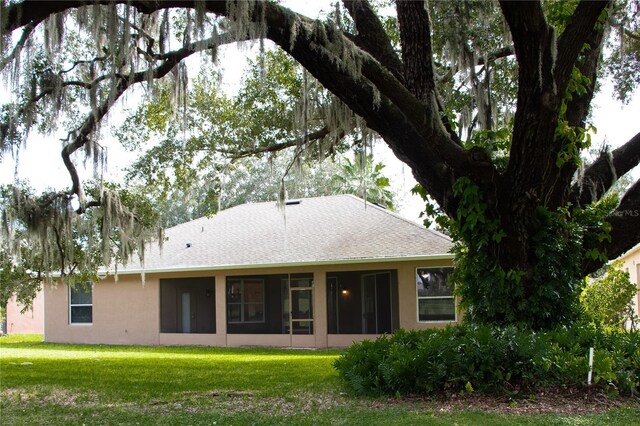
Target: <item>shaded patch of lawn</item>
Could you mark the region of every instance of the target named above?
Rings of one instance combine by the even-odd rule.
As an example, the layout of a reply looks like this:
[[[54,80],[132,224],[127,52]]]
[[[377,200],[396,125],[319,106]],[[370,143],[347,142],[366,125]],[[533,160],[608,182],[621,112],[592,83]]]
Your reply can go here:
[[[33,346],[33,344],[41,344],[43,341],[43,336],[39,334],[11,334],[9,335],[4,335],[0,336],[0,346],[8,344],[13,344],[14,347],[20,346],[21,347]]]
[[[617,409],[595,415],[561,415],[557,414],[515,415],[448,406],[423,400],[389,400],[357,398],[345,394],[332,364],[340,351],[239,348],[111,346],[95,345],[70,345],[41,343],[37,337],[0,337],[0,406],[3,424],[266,424],[308,425],[312,424],[383,425],[430,424],[436,425],[465,424],[579,425],[584,424],[630,425],[639,424],[640,411],[637,407]]]

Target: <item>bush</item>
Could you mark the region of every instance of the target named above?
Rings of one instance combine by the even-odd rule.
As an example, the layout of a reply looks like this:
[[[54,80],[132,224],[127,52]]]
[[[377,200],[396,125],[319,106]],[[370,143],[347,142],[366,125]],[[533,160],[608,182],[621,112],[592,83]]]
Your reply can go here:
[[[399,330],[392,335],[353,344],[336,360],[334,365],[340,376],[356,393],[369,395],[428,394],[443,392],[476,391],[482,393],[514,392],[561,386],[566,387],[586,387],[589,347],[595,347],[593,378],[594,386],[627,394],[637,393],[640,389],[640,333],[620,330],[604,330],[591,325],[575,325],[569,328],[564,327],[545,332],[524,331],[513,326],[501,328],[466,324],[438,330],[411,331]]]
[[[587,277],[587,286],[583,289],[580,299],[586,314],[596,323],[604,326],[615,327],[623,327],[627,320],[634,329],[637,319],[634,311],[633,300],[638,292],[635,284],[630,281],[629,273],[622,270],[623,262],[619,260],[609,265],[605,275],[592,280]]]

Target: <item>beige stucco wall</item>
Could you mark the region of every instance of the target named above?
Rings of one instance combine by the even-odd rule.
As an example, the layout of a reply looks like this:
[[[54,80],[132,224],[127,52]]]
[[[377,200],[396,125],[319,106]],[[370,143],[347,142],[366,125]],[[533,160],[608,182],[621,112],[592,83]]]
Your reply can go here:
[[[116,283],[111,276],[93,286],[93,325],[69,324],[69,291],[66,285],[45,286],[45,340],[52,342],[166,345],[256,346],[327,347],[344,347],[356,340],[375,338],[375,335],[329,335],[327,316],[327,290],[326,277],[328,272],[387,270],[396,270],[398,279],[398,315],[400,328],[413,329],[445,326],[451,322],[419,323],[417,317],[416,270],[420,267],[439,267],[451,265],[451,259],[439,260],[289,267],[242,269],[154,274],[147,273],[145,285],[142,284],[140,275],[120,275]],[[307,336],[236,334],[226,334],[226,280],[227,276],[282,274],[314,273],[314,335]],[[160,333],[159,319],[160,315],[160,298],[159,283],[161,278],[211,277],[215,277],[216,334],[196,334]]]
[[[634,299],[635,311],[636,315],[640,315],[640,276],[640,243],[619,258],[621,260],[624,262],[622,270],[629,272],[631,282],[635,283],[639,291]]]
[[[45,286],[45,342],[88,343],[136,344],[155,345],[160,344],[159,335],[159,280],[149,276],[144,285],[140,282],[140,276],[120,276],[118,282],[114,282],[113,278],[95,284],[93,288],[93,324],[69,324],[69,291],[67,286],[62,284]]]
[[[43,292],[39,291],[33,301],[32,308],[22,313],[23,305],[17,302],[15,296],[9,299],[6,308],[6,314],[7,334],[42,334],[44,327],[44,299]]]

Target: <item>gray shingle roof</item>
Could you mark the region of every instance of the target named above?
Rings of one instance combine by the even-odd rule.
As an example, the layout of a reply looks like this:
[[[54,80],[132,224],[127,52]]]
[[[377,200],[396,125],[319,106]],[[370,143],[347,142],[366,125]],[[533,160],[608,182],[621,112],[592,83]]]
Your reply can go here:
[[[245,204],[222,211],[210,218],[201,218],[167,229],[165,233],[166,239],[162,252],[155,244],[148,248],[145,257],[145,268],[146,272],[175,270],[218,269],[229,267],[270,266],[291,264],[342,263],[363,261],[420,258],[447,256],[452,244],[448,237],[407,220],[391,212],[350,195],[331,196],[302,199],[299,204],[286,205],[284,209],[279,209],[275,202]],[[132,263],[119,272],[136,271],[141,268]]]

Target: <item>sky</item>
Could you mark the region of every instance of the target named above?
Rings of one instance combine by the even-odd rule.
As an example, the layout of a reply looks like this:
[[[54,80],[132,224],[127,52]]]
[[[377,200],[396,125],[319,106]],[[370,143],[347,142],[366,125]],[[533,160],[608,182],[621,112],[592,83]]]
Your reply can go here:
[[[604,142],[614,148],[626,142],[639,131],[638,118],[640,114],[640,90],[637,90],[628,105],[623,105],[612,97],[613,90],[611,82],[604,82],[602,89],[596,96],[592,105],[593,122],[597,128],[597,134],[593,136],[593,146],[598,147]],[[62,188],[70,186],[70,179],[60,156],[61,145],[59,140],[60,135],[34,135],[29,138],[26,149],[19,154],[19,178],[27,178],[36,189],[44,189],[49,187]],[[390,150],[383,142],[378,142],[374,148],[375,161],[385,163],[384,174],[390,178],[393,190],[398,194],[399,213],[409,219],[417,221],[424,206],[421,198],[410,194],[410,190],[416,183],[409,168],[394,157]],[[222,56],[221,63],[224,69],[223,85],[231,94],[239,84],[244,65],[244,57],[251,49],[237,49],[231,46]],[[122,179],[124,167],[136,156],[127,152],[106,132],[103,144],[106,148],[109,160],[107,167],[108,180]],[[326,13],[332,7],[321,1],[288,0],[283,2],[287,6],[307,16],[316,17],[322,8]],[[0,164],[0,183],[10,183],[14,181],[15,163],[11,157],[5,157]],[[90,166],[88,170],[80,170],[81,176],[86,179],[91,177]],[[636,167],[633,173],[634,180],[640,178],[640,168]],[[116,113],[112,118],[111,124],[117,124],[119,117]],[[0,95],[4,92],[3,99],[6,94],[6,89],[0,89]]]

